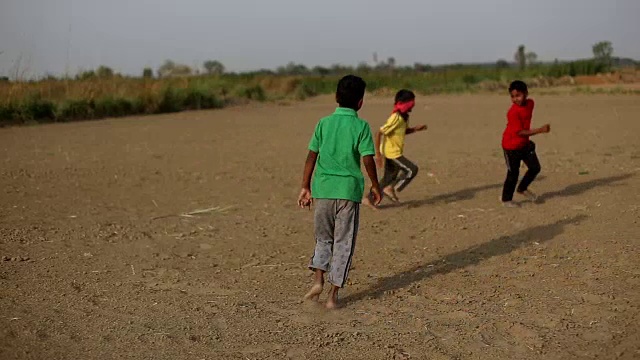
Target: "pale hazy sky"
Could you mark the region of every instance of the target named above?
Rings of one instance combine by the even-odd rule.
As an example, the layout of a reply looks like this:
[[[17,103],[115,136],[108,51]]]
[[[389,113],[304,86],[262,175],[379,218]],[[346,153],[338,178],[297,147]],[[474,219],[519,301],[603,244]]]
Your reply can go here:
[[[155,69],[166,59],[197,66],[207,59],[219,59],[231,70],[273,68],[291,61],[308,65],[355,64],[361,61],[371,61],[373,52],[378,52],[380,60],[394,56],[398,64],[468,62],[493,62],[500,58],[511,60],[516,47],[522,43],[544,60],[591,57],[591,44],[601,40],[613,41],[615,55],[640,59],[640,0],[530,0],[522,1],[500,0],[319,0],[230,0],[0,0],[0,71],[0,75],[8,75],[20,55],[30,75],[40,75],[46,72],[62,74],[68,66],[71,73],[105,64],[122,73],[139,74],[146,65]]]

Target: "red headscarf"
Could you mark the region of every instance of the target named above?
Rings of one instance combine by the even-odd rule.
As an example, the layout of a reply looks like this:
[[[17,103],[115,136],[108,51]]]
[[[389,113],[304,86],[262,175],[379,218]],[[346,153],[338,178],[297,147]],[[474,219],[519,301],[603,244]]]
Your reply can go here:
[[[403,102],[397,102],[394,106],[394,108],[392,114],[398,112],[402,114],[407,114],[415,105],[415,100],[409,100],[411,101]]]

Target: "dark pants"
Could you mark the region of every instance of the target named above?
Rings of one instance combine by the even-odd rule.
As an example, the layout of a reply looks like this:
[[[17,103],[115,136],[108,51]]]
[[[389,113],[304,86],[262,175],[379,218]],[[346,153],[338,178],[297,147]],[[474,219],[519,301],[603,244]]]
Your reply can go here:
[[[522,192],[527,191],[528,187],[534,180],[541,170],[541,167],[535,151],[535,143],[531,142],[525,148],[516,150],[503,150],[507,168],[507,175],[504,183],[502,195],[502,201],[511,201],[517,186],[517,191]],[[528,169],[518,186],[519,170],[521,162],[524,162]]]
[[[396,191],[400,192],[415,178],[418,172],[418,166],[403,156],[398,157],[400,158],[392,159],[385,159],[385,164],[384,175],[379,187],[383,188],[390,186],[394,187]]]

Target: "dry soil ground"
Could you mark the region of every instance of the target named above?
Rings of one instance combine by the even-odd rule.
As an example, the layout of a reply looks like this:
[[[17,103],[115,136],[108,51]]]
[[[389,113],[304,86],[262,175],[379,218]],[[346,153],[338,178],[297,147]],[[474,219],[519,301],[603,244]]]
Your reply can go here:
[[[544,172],[533,188],[543,196],[541,205],[525,204],[520,210],[499,207],[498,199],[505,168],[499,142],[510,100],[505,95],[421,96],[411,122],[429,124],[429,131],[409,136],[405,154],[421,167],[421,174],[401,196],[404,203],[376,213],[363,209],[360,233],[350,281],[341,295],[346,307],[333,313],[300,302],[312,278],[305,267],[314,247],[312,213],[295,208],[307,143],[317,120],[335,107],[328,96],[289,106],[261,105],[221,110],[91,122],[0,129],[0,317],[0,359],[14,359],[593,359],[640,359],[640,96],[538,96],[534,123],[552,122],[552,133],[536,139]],[[385,119],[391,107],[389,99],[369,99],[361,114],[375,129]],[[186,217],[179,214],[218,207],[210,211]]]

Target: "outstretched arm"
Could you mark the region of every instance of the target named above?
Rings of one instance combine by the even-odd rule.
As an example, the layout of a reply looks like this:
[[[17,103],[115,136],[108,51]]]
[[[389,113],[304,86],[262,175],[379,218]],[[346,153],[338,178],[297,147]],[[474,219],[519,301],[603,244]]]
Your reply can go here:
[[[416,132],[423,131],[427,129],[427,125],[418,125],[418,126],[406,128],[405,134],[411,134]]]

